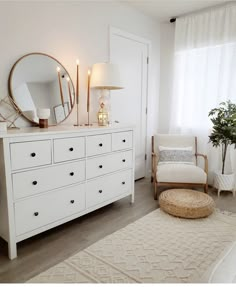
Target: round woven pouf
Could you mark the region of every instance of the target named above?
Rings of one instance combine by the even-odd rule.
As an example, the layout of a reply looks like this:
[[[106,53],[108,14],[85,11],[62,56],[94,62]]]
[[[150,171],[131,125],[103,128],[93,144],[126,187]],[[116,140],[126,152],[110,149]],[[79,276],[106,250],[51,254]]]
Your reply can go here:
[[[201,218],[209,216],[214,210],[215,204],[212,198],[208,195],[202,192],[197,191],[188,189],[172,189],[164,191],[160,194],[159,200],[160,208],[164,211],[174,216],[185,218]]]

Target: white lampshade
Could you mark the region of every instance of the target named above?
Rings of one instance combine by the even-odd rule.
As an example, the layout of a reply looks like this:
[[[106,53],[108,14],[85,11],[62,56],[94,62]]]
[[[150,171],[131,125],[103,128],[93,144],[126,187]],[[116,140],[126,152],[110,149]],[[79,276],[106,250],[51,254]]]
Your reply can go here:
[[[106,89],[110,90],[121,89],[123,88],[121,84],[119,70],[117,65],[109,63],[98,63],[93,65],[92,69],[91,82],[91,87],[99,89]]]

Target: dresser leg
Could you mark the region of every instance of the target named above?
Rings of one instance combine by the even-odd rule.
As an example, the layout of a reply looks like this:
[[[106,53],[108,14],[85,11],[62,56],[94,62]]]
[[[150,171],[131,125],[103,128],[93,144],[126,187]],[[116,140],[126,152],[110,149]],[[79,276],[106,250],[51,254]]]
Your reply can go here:
[[[10,260],[17,258],[17,247],[16,243],[8,243],[8,255],[9,259],[12,259]]]

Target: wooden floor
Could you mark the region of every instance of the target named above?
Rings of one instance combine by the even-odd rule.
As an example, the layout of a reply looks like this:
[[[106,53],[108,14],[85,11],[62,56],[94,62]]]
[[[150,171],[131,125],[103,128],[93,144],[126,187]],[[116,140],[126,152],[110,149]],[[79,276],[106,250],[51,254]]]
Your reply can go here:
[[[129,197],[123,199],[117,202],[77,219],[19,243],[18,246],[18,258],[12,261],[7,258],[7,244],[0,238],[0,283],[11,283],[9,282],[19,283],[24,282],[51,267],[108,235],[151,212],[158,207],[158,201],[153,200],[153,187],[149,179],[143,179],[135,182],[135,203],[131,206]],[[227,210],[232,212],[236,212],[236,197],[232,198],[232,193],[228,192],[222,192],[222,194],[218,199],[215,190],[211,188],[209,193],[215,201],[217,207],[223,210]]]
[[[123,199],[117,202],[77,219],[19,243],[18,244],[18,258],[12,261],[7,258],[7,244],[0,238],[0,283],[19,283],[24,282],[52,266],[60,262],[81,250],[89,246],[97,241],[149,213],[157,208],[157,202],[153,198],[153,187],[147,179],[143,179],[135,183],[135,203],[131,206],[129,197]]]

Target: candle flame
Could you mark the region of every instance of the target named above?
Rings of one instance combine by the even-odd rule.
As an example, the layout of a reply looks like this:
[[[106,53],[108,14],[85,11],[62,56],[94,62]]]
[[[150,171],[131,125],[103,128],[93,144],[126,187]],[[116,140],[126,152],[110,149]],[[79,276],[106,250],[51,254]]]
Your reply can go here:
[[[57,67],[57,72],[60,72],[60,67]]]
[[[88,75],[92,74],[91,73],[90,68],[88,71]]]
[[[76,59],[76,64],[79,65],[79,59]]]

